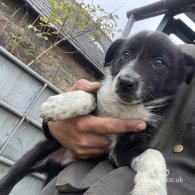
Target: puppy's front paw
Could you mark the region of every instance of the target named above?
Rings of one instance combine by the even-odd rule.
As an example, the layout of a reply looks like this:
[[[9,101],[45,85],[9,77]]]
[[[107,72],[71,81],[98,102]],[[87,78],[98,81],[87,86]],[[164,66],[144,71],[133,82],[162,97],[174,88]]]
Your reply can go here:
[[[131,166],[137,173],[134,179],[135,187],[134,185],[133,191],[129,194],[134,195],[167,195],[166,182],[167,171],[166,170],[166,164],[164,158],[160,152],[156,150],[150,149],[147,150],[137,157],[133,159]]]
[[[150,176],[146,176],[146,174],[140,175],[142,174],[138,175],[136,179],[137,181],[137,182],[134,187],[130,195],[167,195],[166,185],[162,184],[164,183],[158,180],[158,179],[156,180],[151,178]],[[139,180],[141,181],[138,181]]]
[[[53,121],[76,117],[76,116],[85,115],[91,112],[95,109],[96,105],[96,103],[94,95],[80,90],[69,92],[68,92],[54,96],[49,97],[47,101],[46,102],[42,104],[40,111],[40,117],[45,121]]]

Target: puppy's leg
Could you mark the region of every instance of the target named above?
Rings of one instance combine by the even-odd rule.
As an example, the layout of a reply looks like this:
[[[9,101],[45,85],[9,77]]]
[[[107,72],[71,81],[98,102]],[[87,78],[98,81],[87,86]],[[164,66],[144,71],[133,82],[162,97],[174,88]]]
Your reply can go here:
[[[166,169],[166,164],[164,158],[160,152],[156,150],[150,149],[145,150],[143,153],[136,157],[132,160],[131,167],[136,171],[136,175],[134,180],[135,184],[133,191],[129,194],[134,195],[167,195],[166,184],[166,178],[167,174]]]
[[[45,121],[51,121],[62,120],[67,118],[71,118],[82,115],[85,115],[93,111],[96,107],[96,100],[93,94],[89,93],[79,90],[76,91],[68,92],[54,96],[49,97],[47,101],[46,102],[42,104],[40,111],[40,117]]]
[[[31,150],[24,155],[21,159],[16,162],[14,166],[10,168],[9,172],[7,173],[5,177],[0,180],[0,194],[3,195],[8,195],[16,183],[22,179],[24,177],[29,174],[33,172],[46,172],[48,168],[46,167],[48,166],[36,166],[41,162],[51,153],[61,147],[59,143],[58,143],[54,140],[47,140],[38,144]],[[55,172],[51,174],[55,175]],[[57,171],[59,172],[58,168]],[[54,169],[49,169],[52,170]]]

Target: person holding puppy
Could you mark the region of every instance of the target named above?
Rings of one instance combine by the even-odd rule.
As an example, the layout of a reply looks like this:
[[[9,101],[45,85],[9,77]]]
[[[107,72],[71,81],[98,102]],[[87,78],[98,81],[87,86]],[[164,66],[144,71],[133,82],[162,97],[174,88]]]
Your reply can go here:
[[[87,115],[61,121],[51,122],[48,123],[48,128],[44,129],[46,137],[56,139],[65,147],[77,155],[81,159],[66,167],[59,175],[43,188],[39,195],[98,195],[104,195],[109,194],[118,195],[127,194],[133,189],[133,180],[135,173],[127,167],[122,167],[114,169],[107,160],[103,160],[97,163],[90,159],[104,154],[109,143],[106,135],[127,132],[144,130],[146,126],[145,122],[137,120],[130,121],[118,119],[98,117]],[[189,85],[184,84],[180,89],[175,107],[171,113],[170,117],[163,123],[162,129],[152,142],[151,146],[161,151],[166,159],[167,167],[167,180],[168,194],[184,195],[185,194],[194,195],[195,191],[194,181],[195,177],[195,151],[194,153],[195,144],[195,76]],[[83,90],[87,92],[96,92],[100,86],[99,82],[92,83],[85,80],[80,80],[69,90]],[[184,45],[180,48],[185,52],[189,54],[195,59],[195,45]]]
[[[79,157],[83,159],[95,157],[99,156],[105,153],[107,147],[110,141],[106,137],[106,135],[119,133],[123,132],[127,132],[144,130],[146,127],[146,123],[142,121],[138,120],[130,120],[130,121],[119,119],[98,117],[90,115],[85,116],[80,116],[78,117],[55,122],[49,122],[48,124],[50,131],[51,135],[61,143],[64,147],[68,149]],[[78,90],[83,90],[87,92],[91,92],[92,93],[97,91],[100,87],[100,82],[90,82],[86,80],[82,79],[77,82],[71,87],[69,91]]]
[[[79,169],[77,173],[79,175],[85,168],[86,170],[85,163],[87,161],[93,165],[94,161],[86,160],[104,155],[108,147],[109,143],[107,136],[113,134],[122,133],[143,131],[146,127],[146,122],[139,120],[127,120],[94,116],[90,115],[86,115],[54,122],[50,121],[48,122],[47,127],[43,126],[44,133],[47,139],[55,139],[63,146],[74,154],[80,159],[79,164],[74,164],[76,165],[75,169]],[[81,90],[91,93],[95,93],[100,87],[102,85],[98,82],[92,82],[82,79],[74,84],[68,91]],[[46,195],[52,194],[50,195],[59,194],[58,190],[55,189],[55,185],[57,178],[54,178],[40,193]],[[69,176],[68,173],[66,176],[71,178],[71,172]],[[78,193],[74,191],[73,195]],[[81,193],[83,190],[81,187]],[[109,170],[111,168],[110,164]],[[107,161],[104,163],[108,163]]]

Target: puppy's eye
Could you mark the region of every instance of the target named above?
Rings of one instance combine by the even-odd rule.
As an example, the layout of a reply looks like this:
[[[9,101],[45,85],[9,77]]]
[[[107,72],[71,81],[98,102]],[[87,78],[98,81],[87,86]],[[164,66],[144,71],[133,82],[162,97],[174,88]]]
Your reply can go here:
[[[127,50],[122,54],[122,57],[121,55],[122,60],[125,60],[129,58],[131,53],[129,52],[131,51]]]
[[[160,58],[156,58],[154,62],[154,65],[159,68],[163,68],[165,65],[165,64],[164,60]]]

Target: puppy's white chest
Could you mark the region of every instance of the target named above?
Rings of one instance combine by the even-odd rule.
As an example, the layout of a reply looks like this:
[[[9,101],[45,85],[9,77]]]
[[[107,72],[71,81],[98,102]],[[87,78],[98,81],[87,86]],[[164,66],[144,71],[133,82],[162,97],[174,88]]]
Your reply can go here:
[[[151,121],[153,117],[153,115],[149,109],[142,104],[137,104],[133,105],[129,104],[124,104],[120,102],[115,98],[111,97],[110,100],[108,97],[106,98],[100,94],[98,95],[97,104],[97,115],[101,116],[118,118],[127,119],[140,119],[146,121]]]

